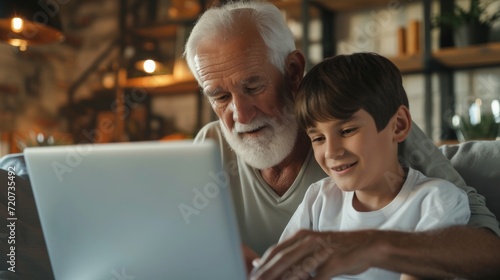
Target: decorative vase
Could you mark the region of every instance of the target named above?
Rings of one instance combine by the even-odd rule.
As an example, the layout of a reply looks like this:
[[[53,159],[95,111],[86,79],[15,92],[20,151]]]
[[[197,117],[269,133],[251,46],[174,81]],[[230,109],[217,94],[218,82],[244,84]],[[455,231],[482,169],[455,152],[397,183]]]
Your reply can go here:
[[[472,45],[483,44],[487,43],[489,40],[489,36],[491,28],[490,26],[484,24],[474,23],[470,23],[472,24],[463,25],[454,29],[454,42],[456,47],[463,47]]]
[[[500,103],[499,98],[488,98],[472,97],[466,102],[457,106],[455,111],[455,115],[452,118],[452,125],[456,132],[458,140],[462,142],[473,140],[494,140],[499,136],[500,124]]]

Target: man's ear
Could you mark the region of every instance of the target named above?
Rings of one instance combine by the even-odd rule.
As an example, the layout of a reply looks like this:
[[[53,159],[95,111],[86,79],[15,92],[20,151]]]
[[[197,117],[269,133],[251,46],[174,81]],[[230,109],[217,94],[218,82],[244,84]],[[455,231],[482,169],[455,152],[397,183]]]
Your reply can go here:
[[[411,129],[412,122],[411,115],[408,108],[406,106],[402,105],[398,108],[398,109],[394,117],[395,117],[395,122],[394,133],[393,138],[395,142],[399,143],[404,141],[408,135]]]
[[[305,58],[303,54],[299,51],[295,50],[287,56],[285,67],[286,77],[288,77],[288,81],[291,92],[295,95],[302,80],[304,75],[305,67]]]

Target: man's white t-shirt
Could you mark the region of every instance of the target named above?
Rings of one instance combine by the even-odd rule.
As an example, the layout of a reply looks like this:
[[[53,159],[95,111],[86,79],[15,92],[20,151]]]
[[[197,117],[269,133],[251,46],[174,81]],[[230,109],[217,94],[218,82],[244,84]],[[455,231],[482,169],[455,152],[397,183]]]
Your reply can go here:
[[[225,140],[218,123],[211,123],[196,136],[196,142],[209,138],[219,144],[224,171],[228,178],[228,184],[231,190],[237,216],[240,234],[243,243],[253,249],[257,254],[261,255],[272,245],[277,243],[284,228],[303,198],[308,186],[326,176],[315,160],[311,150],[309,153],[295,180],[285,194],[281,196],[277,195],[262,177],[258,169],[251,167],[236,155]]]
[[[301,229],[307,229],[319,231],[349,231],[367,229],[374,229],[408,231],[422,231],[454,225],[467,224],[470,214],[468,199],[466,193],[449,182],[440,179],[428,178],[418,171],[409,168],[407,178],[397,196],[387,205],[379,210],[367,212],[359,212],[352,207],[354,192],[342,192],[330,178],[326,178],[311,185],[307,191],[303,201],[299,206],[286,227],[280,239],[280,242]],[[399,279],[400,274],[385,270],[373,268],[359,275],[346,277],[336,277],[333,279]]]

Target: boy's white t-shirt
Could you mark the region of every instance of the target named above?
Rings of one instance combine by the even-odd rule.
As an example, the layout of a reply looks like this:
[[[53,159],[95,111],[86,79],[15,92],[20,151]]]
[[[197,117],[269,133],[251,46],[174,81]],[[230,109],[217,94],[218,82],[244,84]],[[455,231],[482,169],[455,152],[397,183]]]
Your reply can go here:
[[[311,185],[305,195],[304,199],[293,215],[281,236],[280,242],[301,229],[307,229],[321,231],[347,231],[367,229],[379,229],[405,231],[422,231],[460,224],[467,224],[470,214],[468,199],[466,193],[449,182],[441,179],[429,178],[416,170],[409,168],[407,178],[397,196],[387,205],[381,209],[369,212],[357,212],[352,205],[354,192],[344,192],[340,190],[331,178],[326,178]],[[336,277],[333,279],[399,279],[400,274],[385,270],[374,268],[356,276]]]

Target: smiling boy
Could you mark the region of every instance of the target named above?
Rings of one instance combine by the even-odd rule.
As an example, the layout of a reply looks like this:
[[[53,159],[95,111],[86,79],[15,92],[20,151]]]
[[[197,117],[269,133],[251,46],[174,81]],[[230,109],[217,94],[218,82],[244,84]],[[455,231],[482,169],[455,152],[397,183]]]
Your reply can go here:
[[[402,84],[401,74],[395,65],[387,59],[374,53],[356,53],[349,55],[341,55],[327,59],[315,66],[303,79],[296,97],[296,113],[300,127],[306,130],[311,141],[316,160],[329,177],[311,185],[303,200],[286,227],[280,240],[285,242],[288,237],[300,234],[299,230],[338,231],[349,231],[367,229],[380,229],[404,231],[421,231],[449,226],[455,224],[466,224],[470,215],[467,197],[464,191],[443,180],[426,177],[418,171],[404,166],[398,161],[398,145],[405,140],[411,128],[411,118],[407,96]],[[376,268],[372,268],[355,276],[359,279],[399,279],[411,276]],[[301,271],[296,269],[298,274],[312,273],[305,268]]]

